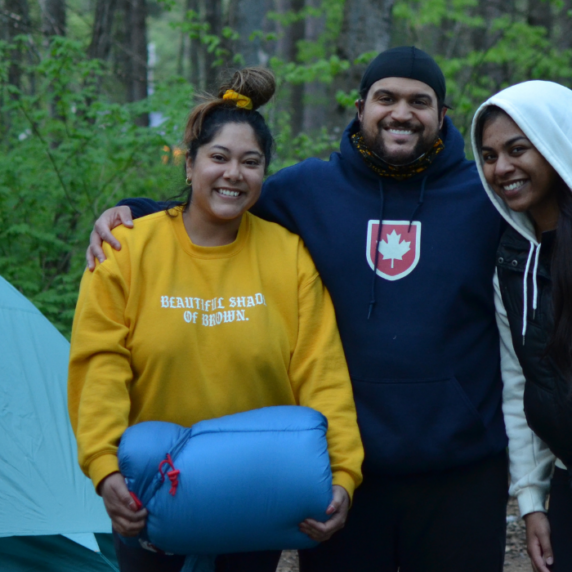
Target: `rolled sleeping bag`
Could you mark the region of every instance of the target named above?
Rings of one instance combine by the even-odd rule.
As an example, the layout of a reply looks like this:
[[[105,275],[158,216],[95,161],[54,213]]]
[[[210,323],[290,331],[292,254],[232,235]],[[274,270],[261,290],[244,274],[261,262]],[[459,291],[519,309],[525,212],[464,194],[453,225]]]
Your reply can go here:
[[[166,422],[143,422],[127,429],[121,439],[118,452],[120,470],[131,493],[148,511],[146,526],[136,540],[144,545],[148,542],[166,553],[207,555],[261,550],[310,548],[318,544],[298,530],[298,525],[308,517],[324,522],[328,518],[325,512],[332,498],[332,478],[326,438],[327,420],[322,414],[308,407],[296,406],[277,406],[259,409],[199,422],[189,428]]]

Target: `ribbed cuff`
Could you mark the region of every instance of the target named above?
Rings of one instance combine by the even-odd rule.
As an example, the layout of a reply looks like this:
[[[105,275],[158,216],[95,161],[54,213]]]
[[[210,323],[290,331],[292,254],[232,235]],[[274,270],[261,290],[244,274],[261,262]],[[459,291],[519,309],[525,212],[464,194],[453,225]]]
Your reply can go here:
[[[545,493],[538,487],[530,486],[524,488],[518,492],[517,497],[521,516],[523,517],[527,514],[534,512],[546,512],[545,503]]]
[[[115,472],[119,472],[119,468],[117,456],[112,454],[105,454],[93,460],[89,466],[89,475],[96,489],[96,490],[102,480],[109,475]]]
[[[342,486],[347,492],[349,496],[350,502],[351,506],[354,492],[356,487],[353,478],[347,473],[343,471],[338,471],[333,474],[332,484]]]

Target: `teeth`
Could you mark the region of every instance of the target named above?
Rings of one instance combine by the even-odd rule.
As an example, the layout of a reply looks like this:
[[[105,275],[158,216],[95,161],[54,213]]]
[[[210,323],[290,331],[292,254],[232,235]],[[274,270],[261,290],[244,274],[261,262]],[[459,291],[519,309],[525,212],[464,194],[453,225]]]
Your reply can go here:
[[[390,133],[401,135],[409,135],[413,133],[413,131],[409,130],[391,129],[389,129]]]
[[[521,187],[525,184],[525,181],[520,180],[509,184],[503,185],[503,189],[507,191],[512,191],[517,189]]]
[[[233,191],[226,189],[218,189],[218,192],[223,195],[225,196],[234,197],[238,197],[240,194],[241,193],[237,191]]]

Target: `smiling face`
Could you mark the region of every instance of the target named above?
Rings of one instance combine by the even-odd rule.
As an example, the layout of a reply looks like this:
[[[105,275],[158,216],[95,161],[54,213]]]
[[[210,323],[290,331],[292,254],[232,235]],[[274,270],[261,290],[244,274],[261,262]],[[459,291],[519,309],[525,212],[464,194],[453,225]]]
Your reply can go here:
[[[495,193],[504,200],[509,208],[518,212],[528,211],[539,228],[543,231],[555,227],[558,217],[557,189],[560,179],[555,170],[537,150],[523,132],[507,114],[501,113],[484,124],[482,139],[483,172],[487,181]]]
[[[409,164],[431,149],[438,136],[444,120],[446,109],[439,110],[436,94],[433,89],[426,84],[417,80],[391,77],[379,80],[373,84],[369,90],[365,101],[356,102],[363,137],[367,146],[387,163],[397,166]]]
[[[195,158],[187,157],[186,166],[187,177],[192,180],[192,197],[188,211],[189,227],[195,234],[207,226],[215,228],[222,227],[237,231],[243,214],[255,204],[260,195],[265,169],[265,159],[251,126],[246,123],[226,123],[210,141],[199,148]]]

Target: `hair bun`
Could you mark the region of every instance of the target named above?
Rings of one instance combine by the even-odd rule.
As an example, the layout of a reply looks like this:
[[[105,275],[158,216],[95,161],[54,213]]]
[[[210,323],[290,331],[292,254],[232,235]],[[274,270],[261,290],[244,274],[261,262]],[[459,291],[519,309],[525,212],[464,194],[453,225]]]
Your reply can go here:
[[[275,77],[271,71],[265,68],[259,67],[249,67],[235,72],[230,79],[224,82],[219,88],[218,95],[220,99],[227,90],[233,90],[242,95],[249,97],[252,101],[253,109],[257,109],[267,103],[275,93],[276,85]]]

